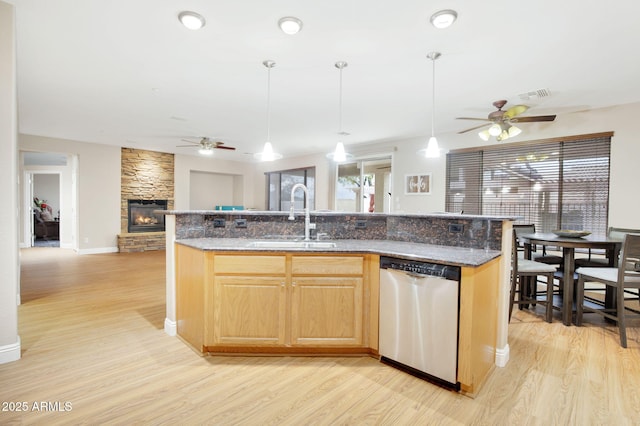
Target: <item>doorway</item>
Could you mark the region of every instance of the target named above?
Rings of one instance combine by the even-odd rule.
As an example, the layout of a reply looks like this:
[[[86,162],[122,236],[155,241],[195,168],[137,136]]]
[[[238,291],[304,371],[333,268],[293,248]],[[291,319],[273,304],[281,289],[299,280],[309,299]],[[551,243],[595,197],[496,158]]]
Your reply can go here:
[[[366,213],[391,213],[392,159],[391,154],[377,157],[363,158],[346,163],[339,164],[337,168],[335,199],[335,207],[337,211]]]
[[[32,207],[31,206],[33,220],[30,221],[31,229],[31,247],[60,247],[60,200],[61,196],[60,183],[60,173],[56,172],[49,173],[30,173]]]
[[[76,195],[76,179],[78,163],[76,155],[55,153],[22,151],[21,156],[22,171],[21,198],[21,224],[20,247],[24,248],[35,247],[49,247],[76,248]]]

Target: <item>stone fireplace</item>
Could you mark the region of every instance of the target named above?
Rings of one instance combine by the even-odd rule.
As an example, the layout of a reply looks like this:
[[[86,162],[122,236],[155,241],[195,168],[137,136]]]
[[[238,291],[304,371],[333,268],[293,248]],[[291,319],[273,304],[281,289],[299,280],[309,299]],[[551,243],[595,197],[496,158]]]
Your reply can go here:
[[[157,210],[172,210],[174,205],[174,155],[172,154],[128,148],[122,148],[121,153],[121,232],[118,236],[118,247],[120,252],[131,252],[166,249],[164,215],[153,212]]]

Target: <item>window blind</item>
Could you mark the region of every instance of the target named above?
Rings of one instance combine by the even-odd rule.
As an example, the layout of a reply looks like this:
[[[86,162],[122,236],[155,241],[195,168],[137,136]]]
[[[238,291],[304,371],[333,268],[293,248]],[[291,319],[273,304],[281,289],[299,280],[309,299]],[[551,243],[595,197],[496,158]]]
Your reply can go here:
[[[451,212],[463,211],[471,214],[520,216],[518,222],[536,224],[536,231],[547,232],[558,229],[587,230],[598,236],[606,236],[608,223],[609,183],[611,133],[605,133],[514,144],[495,145],[465,150],[453,151],[447,154],[446,209]]]

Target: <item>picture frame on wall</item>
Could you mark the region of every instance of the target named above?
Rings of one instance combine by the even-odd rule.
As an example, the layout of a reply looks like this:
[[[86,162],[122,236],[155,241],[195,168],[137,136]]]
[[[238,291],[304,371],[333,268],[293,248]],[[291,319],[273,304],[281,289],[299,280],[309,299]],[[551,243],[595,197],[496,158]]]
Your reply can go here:
[[[432,173],[424,173],[422,174],[417,174],[405,175],[404,185],[405,191],[404,190],[405,195],[427,195],[431,193],[432,179]]]

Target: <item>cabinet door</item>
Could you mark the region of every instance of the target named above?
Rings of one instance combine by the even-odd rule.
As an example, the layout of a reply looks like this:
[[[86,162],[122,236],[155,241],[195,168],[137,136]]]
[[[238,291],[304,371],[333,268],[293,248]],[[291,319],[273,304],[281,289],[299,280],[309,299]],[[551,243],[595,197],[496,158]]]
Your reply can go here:
[[[291,345],[331,346],[338,345],[359,346],[363,343],[363,279],[359,277],[292,277],[292,302]]]
[[[214,282],[213,344],[245,344],[254,346],[267,345],[281,345],[285,343],[285,328],[286,290],[284,277],[230,276],[216,276]]]

